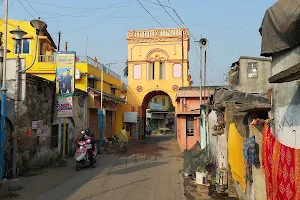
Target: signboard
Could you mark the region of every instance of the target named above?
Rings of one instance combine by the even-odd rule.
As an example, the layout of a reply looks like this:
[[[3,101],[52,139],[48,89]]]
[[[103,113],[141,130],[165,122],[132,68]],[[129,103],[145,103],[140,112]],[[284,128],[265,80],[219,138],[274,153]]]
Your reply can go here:
[[[137,123],[137,112],[124,112],[124,122],[131,123]]]
[[[72,94],[66,94],[62,95],[58,95],[57,98],[57,106],[58,118],[73,117],[72,106]]]
[[[153,110],[162,110],[163,108],[162,109],[162,104],[156,103],[150,103],[150,109]]]
[[[59,94],[69,94],[74,92],[75,84],[75,52],[72,52],[67,51],[63,52],[57,52],[56,59],[56,93]]]
[[[81,74],[80,70],[76,69],[75,72],[75,79],[77,80],[81,78]]]
[[[151,113],[146,112],[148,113],[146,113],[146,118],[151,118]]]

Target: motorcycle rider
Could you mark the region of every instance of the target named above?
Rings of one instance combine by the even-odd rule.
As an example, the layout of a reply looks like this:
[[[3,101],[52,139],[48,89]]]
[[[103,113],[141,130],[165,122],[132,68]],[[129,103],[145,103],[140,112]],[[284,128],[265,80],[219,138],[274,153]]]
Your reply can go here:
[[[94,162],[93,153],[95,146],[94,140],[94,136],[91,131],[90,128],[87,128],[85,131],[85,135],[89,137],[90,138],[92,147],[88,149],[87,149],[89,157],[91,164],[92,167],[94,167]]]

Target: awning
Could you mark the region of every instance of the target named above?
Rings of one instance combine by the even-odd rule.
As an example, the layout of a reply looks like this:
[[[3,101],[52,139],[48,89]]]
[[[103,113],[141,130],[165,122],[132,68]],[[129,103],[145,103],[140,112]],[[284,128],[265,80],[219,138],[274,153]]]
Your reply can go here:
[[[111,101],[115,103],[121,104],[125,104],[126,102],[125,100],[119,97],[109,94],[103,92],[103,99],[109,101]],[[95,95],[96,98],[101,98],[101,91],[99,91],[93,88],[88,87],[87,91],[90,92],[88,91],[92,91]]]
[[[199,115],[200,117],[200,112],[198,111],[184,111],[182,112],[178,112],[177,115],[197,115],[195,116]]]
[[[246,105],[237,109],[237,111],[242,112],[267,112],[271,110],[271,104],[249,104],[251,105]]]
[[[160,110],[162,111],[152,110],[147,111],[150,113],[155,113],[168,114],[176,114],[172,111],[168,111]]]

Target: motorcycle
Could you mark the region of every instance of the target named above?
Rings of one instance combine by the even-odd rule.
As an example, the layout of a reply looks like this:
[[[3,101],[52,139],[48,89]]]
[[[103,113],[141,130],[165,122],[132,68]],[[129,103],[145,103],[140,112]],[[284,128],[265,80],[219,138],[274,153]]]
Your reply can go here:
[[[78,146],[79,146],[76,151],[74,157],[76,161],[76,170],[79,171],[81,170],[81,168],[85,167],[91,164],[88,153],[87,149],[92,148],[91,141],[91,140],[89,137],[87,140],[83,141],[81,141],[76,137],[75,139]],[[96,161],[97,149],[96,144],[94,148],[93,155],[94,163],[96,163]]]

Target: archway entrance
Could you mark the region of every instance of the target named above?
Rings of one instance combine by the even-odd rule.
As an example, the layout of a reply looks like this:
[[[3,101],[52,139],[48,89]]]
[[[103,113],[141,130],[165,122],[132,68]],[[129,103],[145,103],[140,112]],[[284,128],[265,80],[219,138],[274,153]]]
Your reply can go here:
[[[161,90],[157,90],[149,92],[145,95],[142,103],[141,108],[142,123],[143,129],[142,138],[146,137],[145,136],[145,131],[147,126],[153,132],[151,133],[155,133],[163,131],[174,131],[175,127],[174,116],[175,118],[175,108],[172,102],[172,100],[169,94]]]

